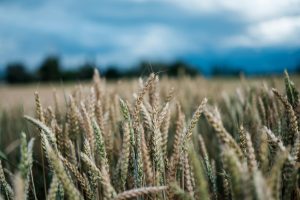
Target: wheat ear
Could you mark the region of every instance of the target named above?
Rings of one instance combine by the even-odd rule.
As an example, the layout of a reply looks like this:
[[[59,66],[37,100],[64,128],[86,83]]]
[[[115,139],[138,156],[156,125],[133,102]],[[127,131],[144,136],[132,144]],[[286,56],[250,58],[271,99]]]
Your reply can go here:
[[[234,149],[236,153],[239,158],[242,158],[243,156],[242,152],[240,148],[236,142],[233,138],[227,131],[224,127],[222,122],[220,118],[214,115],[210,112],[207,110],[205,110],[204,113],[207,119],[210,123],[214,129],[217,134],[217,136],[222,143],[227,145],[233,149]]]
[[[245,132],[246,136],[247,156],[246,154],[248,166],[249,168],[249,172],[251,172],[251,173],[257,170],[257,163],[255,153],[252,142],[249,132]]]
[[[83,198],[77,189],[74,184],[70,179],[67,174],[64,168],[64,166],[62,162],[59,158],[58,156],[50,145],[48,141],[45,138],[45,143],[47,152],[54,171],[57,176],[62,184],[65,191],[67,195],[70,199],[79,200]],[[44,134],[41,135],[44,137],[46,137],[42,135]]]
[[[85,154],[83,153],[81,153],[81,157],[83,162],[91,169],[93,175],[96,179],[100,181],[104,189],[104,196],[109,199],[113,198],[116,194],[115,190],[111,184],[109,176],[105,168],[105,166],[102,166],[101,171],[100,171],[90,158]]]
[[[153,193],[157,193],[165,190],[169,187],[166,186],[158,186],[154,187],[147,187],[135,189],[129,190],[119,194],[113,199],[116,200],[120,200],[129,199],[137,197],[142,196]]]
[[[7,182],[5,177],[1,161],[0,159],[0,185],[3,189],[5,193],[6,198],[9,199],[14,199],[14,193],[11,187]]]
[[[47,200],[56,200],[59,186],[59,181],[56,175],[54,174],[52,177],[52,179],[49,190],[48,189],[48,193]]]
[[[186,136],[185,134],[186,139],[189,139],[191,137],[192,133],[192,131],[196,125],[196,124],[204,110],[207,102],[207,100],[205,97],[200,104],[197,109],[194,113],[192,119],[186,132]]]
[[[81,187],[84,191],[87,196],[88,199],[93,199],[93,194],[91,190],[90,185],[88,181],[79,171],[75,166],[66,159],[61,156],[60,158],[64,164],[73,174],[76,178],[76,179],[79,183]]]

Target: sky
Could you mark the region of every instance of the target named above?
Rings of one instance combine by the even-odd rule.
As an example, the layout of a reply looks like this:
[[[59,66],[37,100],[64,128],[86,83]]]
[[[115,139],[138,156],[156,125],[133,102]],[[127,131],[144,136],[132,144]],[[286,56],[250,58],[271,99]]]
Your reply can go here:
[[[183,60],[195,66],[201,66],[201,70],[209,72],[212,66],[231,66],[242,69],[247,72],[262,72],[281,71],[285,68],[293,70],[300,62],[300,0],[142,0],[87,0],[83,1],[65,0],[0,0],[0,69],[4,69],[7,63],[14,61],[21,61],[31,68],[37,67],[47,55],[59,55],[64,66],[69,67],[75,67],[89,60],[104,68],[111,65],[117,65],[121,68],[128,68],[137,65],[141,60],[171,62],[178,60]]]

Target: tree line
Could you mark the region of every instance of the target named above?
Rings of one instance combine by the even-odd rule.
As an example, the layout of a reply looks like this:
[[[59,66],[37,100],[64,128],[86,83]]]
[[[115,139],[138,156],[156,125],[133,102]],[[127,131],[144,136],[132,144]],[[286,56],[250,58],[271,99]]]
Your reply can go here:
[[[154,62],[140,62],[136,67],[125,69],[115,66],[110,66],[103,70],[94,63],[92,62],[86,62],[79,66],[71,68],[64,68],[61,64],[59,56],[47,56],[36,70],[31,71],[21,62],[12,62],[7,65],[5,71],[4,81],[11,84],[39,82],[80,81],[89,80],[92,76],[95,68],[98,68],[102,76],[106,77],[106,79],[132,78],[149,75],[152,72],[160,73],[160,75],[165,75],[171,77],[176,77],[185,75],[192,77],[197,76],[201,74],[200,70],[182,61],[176,61],[172,63]],[[212,67],[211,74],[213,76],[239,76],[242,72],[237,68],[219,65]],[[294,72],[300,74],[300,63]]]
[[[47,56],[37,69],[33,71],[29,71],[27,67],[21,62],[17,62],[9,63],[6,67],[4,81],[11,84],[20,83],[45,82],[70,81],[79,81],[88,80],[92,77],[94,69],[99,67],[92,62],[87,62],[75,68],[63,68],[60,61],[59,57],[55,56]],[[162,63],[152,63],[142,62],[136,67],[129,69],[125,70],[120,68],[116,66],[111,66],[104,70],[99,69],[102,75],[108,79],[117,79],[125,77],[132,78],[141,76],[145,76],[152,72],[156,72],[172,77],[176,77],[182,75],[195,76],[199,74],[199,71],[185,63],[180,61],[175,62],[170,64]]]

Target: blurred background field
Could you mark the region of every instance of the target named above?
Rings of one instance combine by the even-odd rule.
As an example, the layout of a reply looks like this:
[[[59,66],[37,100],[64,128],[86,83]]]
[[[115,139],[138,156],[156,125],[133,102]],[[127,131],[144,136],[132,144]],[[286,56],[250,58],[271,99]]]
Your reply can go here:
[[[247,78],[243,77],[223,77],[215,78],[193,77],[195,78],[188,77],[172,78],[162,77],[161,81],[163,88],[170,87],[174,87],[178,93],[179,96],[183,91],[189,98],[193,99],[195,95],[202,97],[206,96],[210,98],[217,99],[221,97],[224,92],[231,94],[237,90],[243,84],[249,84],[253,86],[260,86],[264,84],[271,84],[279,88],[283,88],[281,76],[273,76],[269,77],[251,77]],[[0,96],[4,98],[0,98],[0,110],[8,110],[17,107],[21,108],[28,112],[32,111],[34,104],[34,92],[38,91],[44,104],[49,105],[53,104],[53,94],[56,92],[60,98],[58,99],[61,104],[65,103],[65,94],[69,94],[73,88],[81,86],[84,87],[90,85],[89,81],[86,80],[82,82],[40,83],[33,83],[25,85],[19,84],[12,85],[0,84]],[[132,87],[132,82],[138,82],[134,79],[125,79],[119,80],[110,80],[106,82],[107,85],[112,91],[125,96],[132,93],[136,88]],[[300,87],[300,75],[293,75],[291,76],[295,83],[296,87]]]

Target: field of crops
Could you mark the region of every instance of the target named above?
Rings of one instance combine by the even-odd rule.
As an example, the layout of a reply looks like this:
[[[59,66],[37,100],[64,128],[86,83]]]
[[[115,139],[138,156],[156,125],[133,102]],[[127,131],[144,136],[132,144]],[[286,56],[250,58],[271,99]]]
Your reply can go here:
[[[0,124],[0,199],[90,199],[109,200],[134,199],[143,200],[186,199],[205,200],[254,199],[263,200],[268,199],[279,200],[300,199],[299,177],[300,151],[300,101],[299,96],[300,80],[299,76],[289,77],[287,73],[278,78],[234,79],[211,79],[182,77],[178,79],[162,78],[155,74],[136,80],[121,80],[117,82],[108,82],[95,71],[92,82],[75,85],[59,85],[0,86]]]

